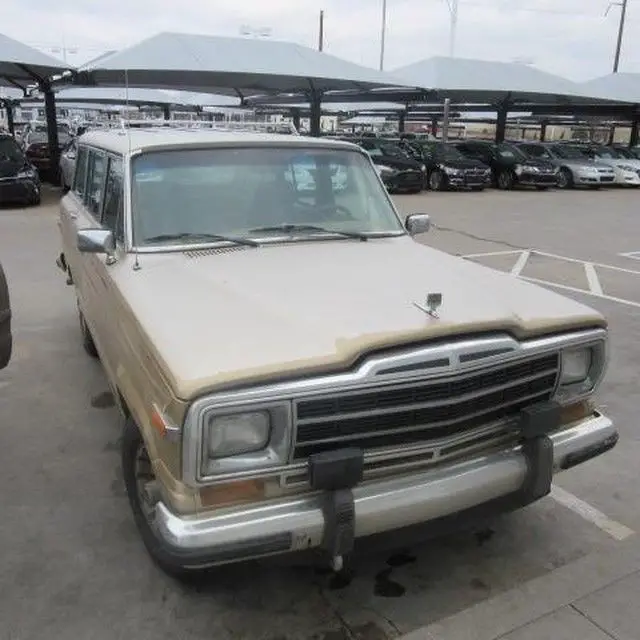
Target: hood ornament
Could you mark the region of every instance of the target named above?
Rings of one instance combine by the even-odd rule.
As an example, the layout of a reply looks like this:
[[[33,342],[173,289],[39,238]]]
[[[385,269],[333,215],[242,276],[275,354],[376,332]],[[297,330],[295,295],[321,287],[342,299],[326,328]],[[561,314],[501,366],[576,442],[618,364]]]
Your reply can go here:
[[[429,293],[427,296],[426,303],[425,305],[414,303],[417,308],[434,318],[439,319],[438,309],[442,305],[443,299],[442,293]]]

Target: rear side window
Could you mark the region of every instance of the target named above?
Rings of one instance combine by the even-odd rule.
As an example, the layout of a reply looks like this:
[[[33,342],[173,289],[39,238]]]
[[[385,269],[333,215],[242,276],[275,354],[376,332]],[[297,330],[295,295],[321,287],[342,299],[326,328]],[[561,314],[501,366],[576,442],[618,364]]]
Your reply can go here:
[[[73,190],[80,198],[84,197],[86,181],[88,150],[84,147],[79,147],[76,160],[74,179]]]
[[[107,173],[104,196],[104,206],[102,218],[102,225],[114,232],[115,238],[121,242],[124,240],[124,218],[123,185],[123,166],[121,158],[110,158]]]
[[[85,205],[95,218],[100,219],[101,215],[104,196],[104,187],[107,159],[104,153],[98,151],[90,150],[87,165],[87,186],[84,198]]]

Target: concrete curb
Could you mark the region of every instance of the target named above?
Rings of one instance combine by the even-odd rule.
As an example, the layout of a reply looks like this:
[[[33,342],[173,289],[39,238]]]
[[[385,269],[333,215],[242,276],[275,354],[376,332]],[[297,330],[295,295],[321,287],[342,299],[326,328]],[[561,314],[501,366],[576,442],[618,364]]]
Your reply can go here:
[[[598,551],[565,566],[452,616],[404,635],[400,640],[495,640],[512,631],[574,602],[640,570],[640,537],[635,535],[622,542],[608,544]],[[636,596],[630,594],[630,606]]]

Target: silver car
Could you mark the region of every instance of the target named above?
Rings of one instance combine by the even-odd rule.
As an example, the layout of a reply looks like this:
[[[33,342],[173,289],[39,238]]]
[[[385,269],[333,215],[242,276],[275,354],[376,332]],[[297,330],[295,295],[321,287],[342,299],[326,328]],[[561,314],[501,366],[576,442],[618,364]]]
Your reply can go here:
[[[77,149],[77,138],[73,138],[64,148],[61,153],[59,162],[60,170],[60,183],[62,188],[65,192],[69,190],[73,183],[73,179],[75,168]]]
[[[592,160],[585,155],[578,149],[566,145],[554,143],[525,143],[518,146],[527,154],[538,159],[543,159],[559,167],[557,187],[566,189],[578,186],[586,186],[593,189],[598,189],[603,186],[612,185],[615,180],[615,173],[613,168],[609,165]]]

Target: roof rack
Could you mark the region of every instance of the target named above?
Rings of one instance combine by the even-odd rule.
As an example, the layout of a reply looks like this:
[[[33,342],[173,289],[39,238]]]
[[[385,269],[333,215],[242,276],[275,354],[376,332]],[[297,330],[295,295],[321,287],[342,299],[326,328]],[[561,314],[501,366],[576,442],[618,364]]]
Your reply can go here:
[[[255,132],[281,134],[299,135],[298,129],[290,122],[276,123],[257,121],[232,121],[222,122],[199,120],[174,120],[152,119],[121,119],[117,121],[110,121],[109,126],[115,128],[127,129],[132,128],[169,128],[175,130],[184,130],[203,129],[217,131]]]

